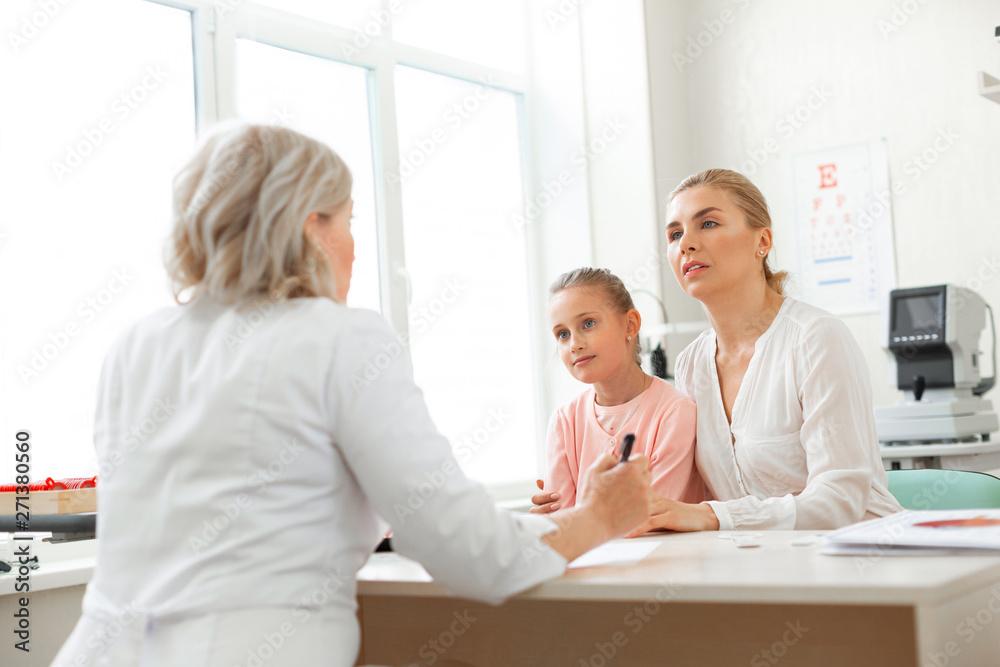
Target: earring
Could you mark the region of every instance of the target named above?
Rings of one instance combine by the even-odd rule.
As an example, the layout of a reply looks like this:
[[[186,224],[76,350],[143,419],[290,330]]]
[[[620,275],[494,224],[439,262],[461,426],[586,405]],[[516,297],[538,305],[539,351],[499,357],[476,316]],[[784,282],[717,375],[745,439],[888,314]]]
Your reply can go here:
[[[631,337],[629,337],[631,336],[627,337],[627,341],[631,342],[629,341],[631,341]]]
[[[765,253],[766,252],[762,250],[760,251],[759,252],[760,255],[764,255]]]

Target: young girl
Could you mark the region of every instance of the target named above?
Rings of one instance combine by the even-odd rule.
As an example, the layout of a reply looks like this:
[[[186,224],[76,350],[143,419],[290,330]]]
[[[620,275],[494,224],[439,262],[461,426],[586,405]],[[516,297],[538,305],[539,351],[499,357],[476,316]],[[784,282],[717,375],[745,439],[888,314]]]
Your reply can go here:
[[[636,436],[632,452],[648,455],[654,493],[687,503],[700,503],[705,497],[704,485],[695,467],[696,404],[665,381],[646,374],[640,366],[640,345],[638,337],[641,319],[623,282],[606,269],[582,268],[561,275],[550,288],[549,319],[561,359],[573,377],[593,387],[558,409],[550,420],[547,439],[547,470],[542,493],[533,496],[534,512],[545,513],[574,506],[582,473],[606,453],[616,453],[625,434],[632,433]]]

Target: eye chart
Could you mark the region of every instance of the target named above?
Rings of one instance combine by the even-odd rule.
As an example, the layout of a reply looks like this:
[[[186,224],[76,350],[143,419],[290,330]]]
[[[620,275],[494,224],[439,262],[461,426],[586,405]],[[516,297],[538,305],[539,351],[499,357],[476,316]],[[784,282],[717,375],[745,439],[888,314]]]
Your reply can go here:
[[[802,300],[840,315],[881,311],[886,294],[895,287],[894,245],[892,226],[890,185],[884,139],[792,156],[794,212]]]

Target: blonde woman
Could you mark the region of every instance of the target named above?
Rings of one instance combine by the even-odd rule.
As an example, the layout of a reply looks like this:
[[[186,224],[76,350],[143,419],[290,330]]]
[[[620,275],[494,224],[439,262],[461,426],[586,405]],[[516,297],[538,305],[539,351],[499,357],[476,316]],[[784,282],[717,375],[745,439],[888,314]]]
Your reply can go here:
[[[713,169],[688,177],[669,195],[666,227],[669,265],[683,290],[703,304],[711,327],[681,353],[676,364],[677,387],[697,402],[696,464],[714,500],[696,505],[655,497],[653,515],[637,533],[648,530],[827,529],[902,510],[889,492],[876,438],[869,373],[861,351],[846,326],[830,313],[783,295],[784,273],[773,273],[768,262],[773,237],[767,205],[760,191],[745,177],[729,170]]]
[[[238,125],[215,133],[204,143],[174,182],[174,231],[167,264],[179,305],[143,319],[122,335],[107,355],[100,382],[94,441],[101,466],[97,566],[84,598],[82,617],[54,665],[354,665],[359,645],[354,578],[390,523],[396,550],[419,560],[434,577],[458,595],[495,602],[562,573],[569,559],[640,524],[649,513],[647,458],[640,455],[622,467],[606,456],[588,471],[586,489],[570,517],[515,515],[496,509],[483,487],[464,477],[447,443],[432,424],[405,351],[386,322],[376,313],[345,307],[353,260],[351,174],[338,156],[325,145],[286,128]],[[172,408],[138,439],[129,436],[164,404]],[[380,373],[365,373],[373,361]]]

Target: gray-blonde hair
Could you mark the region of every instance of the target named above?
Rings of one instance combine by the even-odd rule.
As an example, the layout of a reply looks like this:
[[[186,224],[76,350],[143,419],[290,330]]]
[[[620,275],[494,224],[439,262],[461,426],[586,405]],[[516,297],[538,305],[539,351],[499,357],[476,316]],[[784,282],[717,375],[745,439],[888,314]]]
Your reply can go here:
[[[586,287],[602,290],[606,295],[609,302],[616,311],[623,314],[635,308],[631,295],[621,279],[607,269],[599,268],[583,267],[564,273],[555,280],[550,287],[550,299],[565,289],[576,287]],[[633,361],[641,367],[641,342],[637,333],[633,345]]]
[[[752,229],[771,228],[771,220],[766,200],[758,188],[741,173],[724,169],[710,169],[687,177],[669,195],[667,201],[668,205],[678,195],[686,190],[699,186],[714,187],[729,193],[737,207],[743,212],[748,226]],[[784,285],[789,275],[786,271],[773,272],[769,264],[769,255],[763,259],[763,271],[766,282],[778,295],[782,295]]]
[[[309,214],[332,215],[349,200],[353,180],[348,168],[332,149],[320,142],[286,127],[237,124],[222,126],[205,139],[190,161],[181,169],[173,181],[173,232],[164,257],[176,302],[185,303],[207,293],[226,305],[322,296],[337,300],[334,274],[322,249],[303,232]],[[180,294],[190,288],[194,289],[185,301]]]

